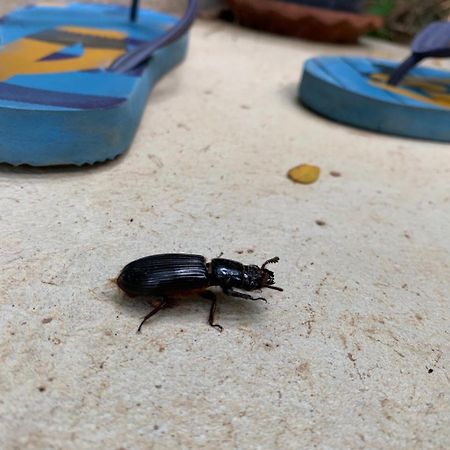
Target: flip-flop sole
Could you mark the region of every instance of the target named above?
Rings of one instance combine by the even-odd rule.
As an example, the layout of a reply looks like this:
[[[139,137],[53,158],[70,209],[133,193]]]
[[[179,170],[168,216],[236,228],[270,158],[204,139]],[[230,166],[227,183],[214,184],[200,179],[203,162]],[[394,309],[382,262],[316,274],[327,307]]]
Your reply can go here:
[[[399,86],[390,86],[385,82],[398,64],[392,62],[358,57],[317,57],[309,60],[305,63],[303,75],[299,88],[299,99],[307,107],[320,114],[336,121],[362,128],[384,133],[409,137],[448,142],[450,141],[450,72],[424,67],[417,67],[412,70]]]
[[[107,67],[119,56],[140,43],[154,39],[177,21],[174,17],[141,8],[138,23],[128,21],[128,8],[116,5],[84,4],[71,3],[63,6],[35,6],[18,10],[0,19],[0,34],[2,38],[0,53],[0,161],[15,165],[24,164],[36,165],[89,164],[114,158],[128,149],[133,139],[149,95],[156,81],[184,59],[187,49],[187,36],[156,52],[148,63],[133,71],[124,74],[108,71]]]

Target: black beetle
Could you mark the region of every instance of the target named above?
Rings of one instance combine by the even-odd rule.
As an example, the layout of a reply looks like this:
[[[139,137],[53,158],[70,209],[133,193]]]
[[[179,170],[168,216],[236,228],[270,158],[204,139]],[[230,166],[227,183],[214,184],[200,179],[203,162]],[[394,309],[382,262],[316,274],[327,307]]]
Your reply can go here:
[[[219,257],[207,262],[206,258],[200,255],[190,254],[160,254],[146,257],[133,261],[124,267],[117,279],[118,286],[129,296],[142,296],[161,297],[163,301],[145,316],[138,329],[139,333],[143,324],[152,316],[169,304],[169,297],[183,297],[197,294],[212,301],[208,323],[222,332],[222,326],[213,322],[217,302],[215,293],[207,289],[213,286],[220,286],[225,294],[234,297],[252,300],[266,300],[261,297],[254,298],[250,295],[233,290],[235,288],[250,291],[266,288],[282,291],[284,289],[274,286],[274,273],[264,267],[268,264],[277,263],[279,258],[275,257],[268,260],[260,267],[256,265],[244,265],[240,262]]]

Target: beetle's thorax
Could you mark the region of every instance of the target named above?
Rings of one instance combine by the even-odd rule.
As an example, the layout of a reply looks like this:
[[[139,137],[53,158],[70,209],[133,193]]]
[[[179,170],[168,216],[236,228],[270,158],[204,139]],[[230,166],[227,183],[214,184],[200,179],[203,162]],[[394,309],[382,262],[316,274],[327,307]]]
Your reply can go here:
[[[259,289],[263,286],[264,276],[264,271],[255,265],[244,265],[237,261],[220,258],[215,258],[207,265],[210,273],[210,284],[223,287],[224,288],[237,288],[249,291]]]

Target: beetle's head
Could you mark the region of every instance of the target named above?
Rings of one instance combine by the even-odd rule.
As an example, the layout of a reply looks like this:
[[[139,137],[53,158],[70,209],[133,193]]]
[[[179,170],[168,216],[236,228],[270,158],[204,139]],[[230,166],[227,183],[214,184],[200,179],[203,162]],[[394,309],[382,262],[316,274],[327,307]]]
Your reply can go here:
[[[275,284],[274,277],[274,273],[266,268],[266,264],[277,263],[280,258],[276,257],[267,261],[260,267],[256,265],[251,265],[245,266],[244,275],[242,282],[237,287],[239,287],[249,291],[264,288],[268,288],[280,291],[284,289],[278,287],[272,286]]]
[[[279,262],[279,257],[275,257],[268,260],[262,265],[260,270],[261,272],[261,287],[266,288],[275,289],[273,290],[283,291],[283,289],[279,287],[273,286],[275,283],[274,277],[274,273],[265,267],[269,264],[274,264]]]
[[[275,284],[274,277],[274,273],[271,271],[267,269],[260,269],[261,277],[261,281],[262,287],[267,287]]]

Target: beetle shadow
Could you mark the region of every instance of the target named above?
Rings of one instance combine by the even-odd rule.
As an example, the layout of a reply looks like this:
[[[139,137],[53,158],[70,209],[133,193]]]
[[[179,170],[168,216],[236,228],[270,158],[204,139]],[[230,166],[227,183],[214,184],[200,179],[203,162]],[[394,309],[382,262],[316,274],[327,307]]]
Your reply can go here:
[[[186,327],[203,321],[208,327],[208,319],[210,310],[211,302],[197,295],[183,298],[179,297],[170,299],[170,303],[147,322],[144,327],[159,320],[163,316],[177,327],[181,324]],[[237,328],[242,325],[242,317],[246,322],[251,321],[251,322],[258,321],[260,316],[265,312],[266,303],[259,301],[244,300],[230,297],[219,291],[213,291],[217,296],[217,308],[215,317],[215,321],[227,328],[232,327]],[[123,314],[127,316],[132,320],[136,322],[136,330],[143,319],[151,310],[159,304],[161,299],[157,297],[129,297],[117,288],[112,294],[110,299],[114,301]]]

